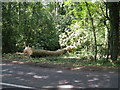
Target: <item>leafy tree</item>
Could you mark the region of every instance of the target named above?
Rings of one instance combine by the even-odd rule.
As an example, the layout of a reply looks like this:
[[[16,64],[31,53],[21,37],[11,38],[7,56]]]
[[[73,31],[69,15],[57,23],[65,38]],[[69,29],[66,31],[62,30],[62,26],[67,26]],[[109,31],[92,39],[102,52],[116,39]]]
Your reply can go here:
[[[21,51],[26,46],[33,46],[37,48],[53,50],[55,50],[59,48],[59,45],[58,40],[59,40],[56,28],[54,23],[53,18],[47,10],[43,8],[43,6],[40,2],[34,3],[36,2],[31,3],[23,2],[16,3],[18,2],[9,2],[7,3],[2,3],[3,17],[3,31],[2,29],[3,35],[3,54],[4,52],[8,53],[11,52],[15,52],[19,50]]]
[[[17,6],[15,5],[17,4],[7,3],[3,3],[2,6],[2,11],[3,9],[2,18],[3,24],[2,28],[3,26],[2,32],[2,36],[3,44],[2,42],[3,52],[9,53],[14,51],[16,44],[16,33],[17,33],[14,28],[15,28],[14,25],[13,21],[16,21],[14,20],[15,16],[14,18],[15,9],[12,8]]]
[[[106,57],[107,45],[107,33],[108,33],[105,25],[104,24],[104,15],[106,15],[106,12],[102,12],[105,11],[105,5],[102,3],[96,2],[98,3],[86,3],[89,4],[89,7],[85,5],[87,4],[83,2],[81,3],[65,2],[64,4],[64,8],[68,9],[67,10],[66,16],[68,17],[68,16],[72,17],[71,22],[71,24],[66,27],[63,33],[63,34],[60,35],[60,44],[63,46],[71,45],[75,45],[77,48],[77,53],[79,50],[82,54],[83,57],[85,53],[93,57],[94,54],[94,59],[99,58],[104,58]],[[106,24],[109,28],[108,22],[106,22]],[[100,8],[103,7],[102,9]],[[89,10],[89,14],[88,12]],[[91,19],[92,17],[92,21]],[[99,8],[96,8],[97,7]]]
[[[96,62],[97,54],[97,41],[96,32],[94,24],[94,21],[90,11],[88,3],[86,2],[87,9],[90,17],[92,29],[93,30],[94,42],[94,58]]]

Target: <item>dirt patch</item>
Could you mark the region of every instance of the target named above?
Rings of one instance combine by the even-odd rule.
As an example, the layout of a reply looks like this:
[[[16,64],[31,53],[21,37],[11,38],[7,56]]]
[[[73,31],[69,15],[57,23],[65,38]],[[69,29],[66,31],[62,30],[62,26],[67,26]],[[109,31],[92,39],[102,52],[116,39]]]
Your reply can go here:
[[[75,70],[79,71],[77,70],[88,71],[93,71],[104,72],[102,71],[107,72],[105,71],[109,72],[107,71],[113,71],[118,72],[119,67],[118,69],[118,67],[114,67],[102,66],[90,66],[76,65],[75,66],[71,65],[58,64],[54,64],[40,63],[36,62],[38,63],[34,62],[28,61],[18,61],[12,60],[14,61],[6,59],[2,59],[3,62],[11,63],[15,64],[26,65],[37,66],[35,67],[49,68],[61,69],[70,70]]]

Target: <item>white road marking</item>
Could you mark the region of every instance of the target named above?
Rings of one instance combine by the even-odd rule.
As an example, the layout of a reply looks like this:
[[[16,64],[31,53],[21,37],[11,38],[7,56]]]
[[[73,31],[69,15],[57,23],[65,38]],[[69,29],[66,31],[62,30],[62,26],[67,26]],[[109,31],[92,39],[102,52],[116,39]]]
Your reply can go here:
[[[4,85],[9,86],[22,88],[35,89],[34,87],[25,86],[21,85],[18,85],[6,83],[0,83],[0,85]]]

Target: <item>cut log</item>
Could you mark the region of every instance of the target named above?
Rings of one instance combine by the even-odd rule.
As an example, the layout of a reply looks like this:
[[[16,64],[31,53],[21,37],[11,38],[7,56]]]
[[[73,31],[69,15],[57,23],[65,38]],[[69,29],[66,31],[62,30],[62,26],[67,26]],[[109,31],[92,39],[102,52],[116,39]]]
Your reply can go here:
[[[49,56],[56,55],[54,56],[59,55],[66,53],[68,51],[72,51],[75,47],[70,46],[68,47],[54,51],[44,50],[37,49],[33,49],[29,47],[26,47],[23,52],[24,54],[28,54],[30,56],[46,56],[51,55]]]

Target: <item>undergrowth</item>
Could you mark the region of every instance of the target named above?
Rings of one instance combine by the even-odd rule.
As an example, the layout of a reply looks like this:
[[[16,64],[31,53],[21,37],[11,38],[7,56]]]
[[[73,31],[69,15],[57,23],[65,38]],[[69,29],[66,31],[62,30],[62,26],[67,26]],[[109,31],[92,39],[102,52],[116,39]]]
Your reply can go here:
[[[13,61],[15,60],[18,61],[28,61],[38,63],[52,64],[65,65],[73,65],[71,66],[80,65],[95,66],[109,66],[116,67],[120,66],[120,57],[118,61],[114,61],[110,60],[100,59],[96,61],[95,61],[92,59],[88,59],[85,57],[83,57],[79,55],[78,56],[76,55],[72,55],[68,54],[57,56],[49,56],[37,58],[33,58],[29,56],[25,55],[10,54],[11,53],[7,54],[3,54],[2,57],[3,61],[5,59]]]

